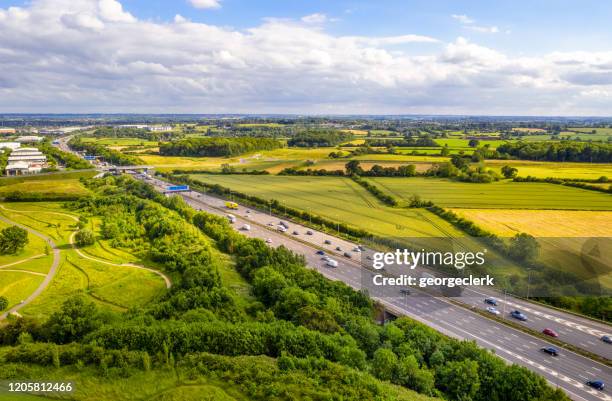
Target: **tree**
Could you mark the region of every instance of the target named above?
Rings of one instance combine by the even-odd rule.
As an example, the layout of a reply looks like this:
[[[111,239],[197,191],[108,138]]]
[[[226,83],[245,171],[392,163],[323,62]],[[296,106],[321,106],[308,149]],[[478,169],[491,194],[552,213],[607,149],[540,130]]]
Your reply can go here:
[[[355,175],[353,174],[359,175],[363,173],[363,171],[358,160],[350,160],[345,166],[346,171],[347,175]]]
[[[461,169],[465,168],[468,164],[468,161],[463,156],[459,155],[452,155],[451,158],[451,162],[456,168]]]
[[[508,178],[513,178],[517,176],[518,172],[518,169],[515,168],[508,165],[506,165],[501,168],[501,171],[504,177],[510,179]]]
[[[51,315],[45,324],[45,329],[51,340],[57,343],[67,343],[79,340],[85,335],[99,327],[101,323],[98,317],[97,308],[94,303],[85,301],[81,296],[76,296],[70,298],[63,303],[61,310],[56,312]]]
[[[8,307],[9,303],[7,298],[3,296],[0,296],[0,311],[4,310]]]
[[[95,244],[95,238],[94,234],[90,230],[84,229],[83,230],[79,230],[75,235],[75,243],[80,247],[91,245]]]
[[[4,229],[0,232],[0,254],[14,254],[20,252],[25,246],[28,242],[28,234],[26,230],[22,228],[16,226],[12,226]]]
[[[449,149],[448,144],[445,144],[441,151],[441,156],[448,156],[450,154],[450,150]]]
[[[530,261],[536,259],[539,253],[540,245],[534,237],[526,233],[519,233],[510,239],[510,242],[508,250],[510,255],[514,258],[521,261]]]
[[[466,359],[467,360],[449,362],[438,370],[436,375],[438,386],[449,395],[451,399],[468,401],[473,400],[480,387],[480,380],[478,372],[478,363],[472,360]]]
[[[398,359],[396,355],[390,349],[384,348],[379,348],[374,354],[372,363],[373,375],[382,380],[391,380],[394,376],[396,368],[398,363]]]
[[[470,139],[468,145],[470,147],[474,147],[474,148],[478,146],[480,142],[479,141],[478,139]]]

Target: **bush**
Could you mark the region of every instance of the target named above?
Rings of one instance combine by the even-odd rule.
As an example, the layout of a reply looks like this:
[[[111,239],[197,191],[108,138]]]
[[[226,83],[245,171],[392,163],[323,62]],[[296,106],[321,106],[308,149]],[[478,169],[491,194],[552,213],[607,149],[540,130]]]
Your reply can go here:
[[[77,246],[82,247],[90,245],[93,245],[95,242],[95,236],[92,231],[85,229],[83,229],[78,231],[75,235],[75,242]]]
[[[2,296],[0,296],[0,311],[4,310],[8,307],[9,303],[8,299],[6,297]]]

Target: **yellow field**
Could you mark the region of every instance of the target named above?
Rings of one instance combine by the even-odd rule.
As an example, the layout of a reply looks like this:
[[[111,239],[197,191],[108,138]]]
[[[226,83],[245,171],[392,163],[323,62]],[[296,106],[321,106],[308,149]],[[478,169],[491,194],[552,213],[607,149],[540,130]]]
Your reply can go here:
[[[539,178],[546,178],[550,177],[559,178],[582,179],[596,179],[602,176],[612,177],[612,164],[598,163],[584,163],[562,162],[549,162],[498,160],[486,160],[485,166],[495,169],[500,169],[505,165],[510,165],[518,169],[518,176],[523,177],[531,176]]]
[[[474,222],[484,229],[495,233],[501,236],[512,236],[520,232],[527,233],[537,237],[612,237],[612,211],[580,211],[500,209],[451,209],[456,213]]]

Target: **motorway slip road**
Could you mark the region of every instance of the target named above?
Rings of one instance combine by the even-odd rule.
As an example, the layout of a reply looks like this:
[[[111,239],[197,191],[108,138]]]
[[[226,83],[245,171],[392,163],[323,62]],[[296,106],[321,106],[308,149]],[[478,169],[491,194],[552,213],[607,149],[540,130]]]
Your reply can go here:
[[[602,379],[606,384],[612,383],[612,368],[564,349],[559,349],[559,357],[552,357],[540,351],[542,347],[549,345],[546,341],[486,318],[467,309],[453,304],[442,298],[437,298],[424,294],[404,296],[398,293],[398,297],[387,297],[377,300],[395,313],[408,316],[452,337],[460,339],[474,340],[481,346],[492,350],[499,356],[509,362],[524,366],[545,377],[552,385],[561,387],[573,400],[597,400],[612,401],[612,397],[603,392],[592,389],[584,384],[588,380]],[[239,210],[231,211],[236,217],[235,229],[239,230],[244,224],[249,224],[251,229],[242,233],[250,237],[269,239],[271,246],[284,246],[306,257],[307,264],[330,279],[339,280],[356,289],[362,289],[362,280],[367,279],[367,275],[374,273],[362,268],[359,262],[339,256],[333,258],[338,261],[338,268],[326,267],[320,256],[315,253],[317,249],[325,249],[329,253],[333,253],[336,246],[340,246],[343,251],[351,252],[355,245],[350,242],[291,223],[286,235],[274,230],[280,220],[276,217],[256,211],[239,206]],[[191,207],[219,215],[225,215],[229,212],[223,208],[224,201],[207,195],[191,191],[181,194]],[[159,190],[163,190],[166,185],[163,181],[152,180]],[[299,232],[298,237],[290,234],[295,230]],[[307,230],[313,231],[313,235],[304,235]],[[323,244],[327,238],[332,244]]]

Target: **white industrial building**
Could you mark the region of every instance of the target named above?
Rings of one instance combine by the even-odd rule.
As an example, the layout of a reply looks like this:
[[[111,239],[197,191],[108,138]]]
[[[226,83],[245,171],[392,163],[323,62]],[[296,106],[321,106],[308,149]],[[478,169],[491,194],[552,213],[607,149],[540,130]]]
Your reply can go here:
[[[172,131],[174,127],[166,125],[164,126],[148,126],[147,130],[154,132],[165,132]]]
[[[47,167],[47,159],[45,155],[36,148],[27,148],[18,148],[12,151],[8,158],[8,163],[6,169],[6,175],[19,175],[39,173],[43,168]]]
[[[30,135],[28,136],[21,136],[15,139],[15,141],[22,143],[32,143],[39,142],[43,140],[43,138],[39,136],[34,136]]]
[[[22,145],[18,142],[0,142],[0,149],[8,148],[9,149],[14,150],[21,147],[19,146]]]

